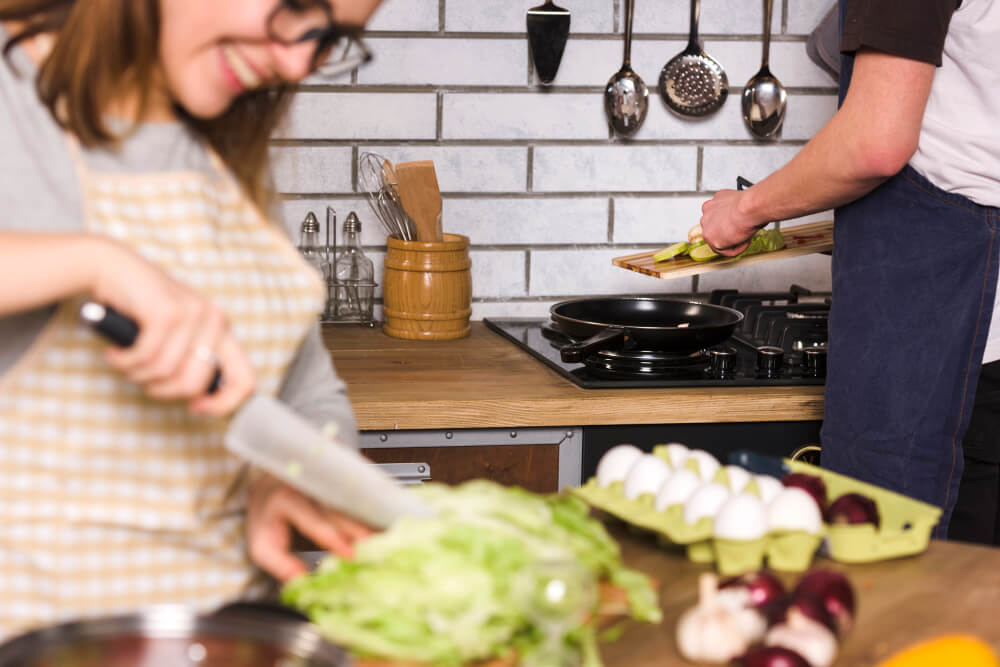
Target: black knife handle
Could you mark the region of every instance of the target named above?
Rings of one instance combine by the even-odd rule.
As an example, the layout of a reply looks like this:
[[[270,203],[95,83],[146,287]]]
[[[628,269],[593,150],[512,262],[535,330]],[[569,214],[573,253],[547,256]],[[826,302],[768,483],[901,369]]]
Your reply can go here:
[[[134,344],[139,332],[138,324],[127,316],[120,313],[112,307],[88,301],[81,306],[80,315],[82,320],[90,324],[95,331],[112,343],[120,347],[127,348]],[[221,371],[216,363],[212,379],[207,389],[207,394],[214,394],[218,389],[221,383]]]

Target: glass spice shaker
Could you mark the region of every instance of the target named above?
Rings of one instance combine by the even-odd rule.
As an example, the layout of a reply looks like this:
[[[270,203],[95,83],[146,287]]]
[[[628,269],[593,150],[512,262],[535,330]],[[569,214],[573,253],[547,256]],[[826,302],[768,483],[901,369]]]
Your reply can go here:
[[[355,212],[351,212],[343,223],[343,242],[334,262],[336,317],[338,321],[367,323],[373,320],[374,270],[373,262],[363,253],[360,241],[361,223]]]
[[[321,238],[320,223],[313,212],[308,212],[301,225],[299,251],[309,264],[320,273],[324,284],[328,284],[330,272],[330,265],[326,254],[326,250]],[[326,316],[327,312],[322,314]]]

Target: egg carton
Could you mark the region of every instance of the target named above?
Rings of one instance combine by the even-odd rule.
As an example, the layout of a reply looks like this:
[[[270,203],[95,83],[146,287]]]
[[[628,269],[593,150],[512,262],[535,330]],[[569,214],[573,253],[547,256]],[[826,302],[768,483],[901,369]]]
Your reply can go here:
[[[850,492],[863,493],[875,502],[881,517],[879,530],[872,525],[820,525],[816,530],[770,530],[757,539],[730,539],[715,534],[715,510],[692,523],[685,520],[684,503],[677,502],[658,509],[654,492],[641,493],[635,498],[626,497],[623,481],[614,481],[602,487],[594,477],[573,492],[592,505],[638,528],[654,533],[663,544],[684,547],[690,561],[714,564],[723,575],[733,575],[762,568],[764,561],[775,570],[798,572],[807,570],[824,539],[831,557],[845,563],[867,562],[914,554],[926,549],[932,529],[941,514],[937,508],[859,481],[800,462],[784,461],[790,471],[814,475],[823,479],[832,498]],[[754,494],[766,502],[774,497],[766,498],[760,486],[767,477],[754,476],[739,466],[721,466],[706,452],[690,451],[683,458],[676,449],[670,452],[668,446],[656,446],[652,456],[672,465],[671,472],[683,467],[698,475],[703,484],[713,482],[728,489],[732,497],[738,493]]]
[[[832,524],[827,526],[827,548],[831,557],[835,560],[846,563],[863,563],[909,556],[921,553],[927,549],[933,531],[943,511],[935,506],[898,493],[802,462],[786,460],[785,464],[790,471],[813,475],[824,479],[830,497],[835,498],[846,493],[859,493],[870,498],[875,502],[880,518],[880,524],[878,528],[870,524]]]
[[[823,529],[813,534],[803,531],[771,531],[756,539],[729,539],[715,535],[715,511],[692,522],[685,521],[685,505],[679,501],[657,510],[654,493],[643,493],[634,498],[627,498],[622,480],[602,487],[594,477],[573,492],[592,505],[636,527],[654,533],[663,544],[684,547],[689,559],[695,562],[714,563],[721,574],[728,575],[759,569],[766,558],[774,569],[799,572],[807,569],[825,534]],[[705,452],[693,451],[682,461],[671,457],[666,446],[657,446],[653,451],[653,456],[674,466],[674,470],[681,468],[689,470],[702,480],[703,488],[710,482],[726,489],[721,492],[723,500],[733,497],[739,492],[755,495],[763,500],[757,479],[744,469],[733,466],[722,466]]]

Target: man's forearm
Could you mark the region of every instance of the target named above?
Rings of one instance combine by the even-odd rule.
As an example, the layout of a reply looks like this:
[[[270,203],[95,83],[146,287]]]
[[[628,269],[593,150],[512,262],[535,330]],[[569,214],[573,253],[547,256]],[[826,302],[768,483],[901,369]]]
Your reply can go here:
[[[783,220],[833,208],[850,202],[868,193],[901,169],[915,151],[934,70],[933,66],[873,52],[858,54],[850,91],[844,105],[824,127],[788,164],[749,190],[741,202],[745,215],[761,224],[774,220]]]

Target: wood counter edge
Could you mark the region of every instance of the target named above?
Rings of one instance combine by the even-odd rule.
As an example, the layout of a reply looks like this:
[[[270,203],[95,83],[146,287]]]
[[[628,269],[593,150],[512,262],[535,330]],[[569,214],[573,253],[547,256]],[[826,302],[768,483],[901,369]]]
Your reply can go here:
[[[822,420],[823,413],[823,386],[713,387],[645,389],[631,388],[591,390],[581,389],[505,339],[487,329],[482,322],[473,322],[470,337],[453,341],[422,342],[394,339],[377,330],[354,328],[324,328],[324,341],[345,384],[361,431],[529,427],[572,427],[602,425],[792,421]]]
[[[823,396],[821,386],[804,393],[803,388],[791,388],[786,392],[772,390],[763,395],[747,389],[741,397],[706,394],[705,390],[664,390],[654,394],[630,395],[627,389],[610,396],[603,392],[598,395],[569,398],[544,398],[413,400],[352,400],[359,429],[366,431],[470,428],[545,427],[646,424],[796,421],[822,420],[823,416]]]

